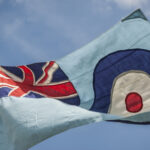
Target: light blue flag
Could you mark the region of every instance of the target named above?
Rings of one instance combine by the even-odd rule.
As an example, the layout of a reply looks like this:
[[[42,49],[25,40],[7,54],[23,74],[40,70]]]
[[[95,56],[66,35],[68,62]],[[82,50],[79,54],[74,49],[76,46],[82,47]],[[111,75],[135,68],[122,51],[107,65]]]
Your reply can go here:
[[[25,150],[46,139],[56,134],[72,128],[94,122],[106,120],[129,121],[135,123],[145,123],[150,122],[150,92],[150,80],[149,76],[150,72],[150,25],[143,13],[139,10],[137,10],[118,23],[108,31],[96,39],[80,49],[69,55],[55,62],[46,62],[14,67],[2,66],[0,68],[0,150]]]
[[[150,96],[149,92],[150,88],[149,78],[150,70],[150,30],[150,24],[140,9],[138,9],[123,19],[107,32],[103,34],[99,37],[73,53],[57,61],[59,65],[67,75],[75,87],[80,97],[80,107],[98,112],[107,113],[120,116],[123,118],[120,120],[125,120],[142,123],[150,121],[149,115],[150,105]]]

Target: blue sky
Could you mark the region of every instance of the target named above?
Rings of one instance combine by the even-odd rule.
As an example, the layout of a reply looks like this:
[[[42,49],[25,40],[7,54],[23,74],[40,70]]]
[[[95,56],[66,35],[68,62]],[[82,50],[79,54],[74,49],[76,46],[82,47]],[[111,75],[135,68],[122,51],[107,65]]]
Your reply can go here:
[[[0,47],[1,51],[0,60],[0,65],[16,65],[27,64],[42,61],[56,60],[68,54],[86,44],[110,28],[122,18],[128,15],[129,13],[138,8],[142,8],[148,18],[150,18],[150,12],[149,8],[150,4],[149,0],[0,0]],[[132,150],[134,149],[139,150],[143,149],[148,150],[150,149],[149,138],[150,140],[150,125],[131,125],[119,123],[104,122],[100,123],[92,124],[70,130],[53,137],[31,148],[31,150],[98,150]]]

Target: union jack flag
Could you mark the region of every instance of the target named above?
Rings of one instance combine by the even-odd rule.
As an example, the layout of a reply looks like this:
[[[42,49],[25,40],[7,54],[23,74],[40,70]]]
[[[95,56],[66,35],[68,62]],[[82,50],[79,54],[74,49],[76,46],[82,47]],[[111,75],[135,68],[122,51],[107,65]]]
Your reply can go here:
[[[15,67],[5,66],[1,66],[0,69],[0,97],[10,96],[23,97],[30,97],[35,98],[48,97],[58,99],[64,102],[75,105],[79,105],[80,103],[79,97],[73,85],[69,80],[68,78],[59,66],[53,61],[49,61],[51,62],[36,63],[28,65],[17,66]]]

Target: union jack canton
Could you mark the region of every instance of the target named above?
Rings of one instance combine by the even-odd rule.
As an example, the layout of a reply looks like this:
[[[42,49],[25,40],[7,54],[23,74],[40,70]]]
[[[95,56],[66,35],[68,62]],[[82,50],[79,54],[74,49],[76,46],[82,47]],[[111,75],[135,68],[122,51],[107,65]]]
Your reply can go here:
[[[79,105],[80,103],[79,97],[73,85],[69,80],[68,78],[62,70],[54,61],[49,61],[51,62],[34,63],[34,64],[18,66],[14,67],[10,66],[1,66],[0,69],[0,97],[12,96],[21,97],[27,97],[38,98],[47,97],[57,99],[69,104],[75,105]]]

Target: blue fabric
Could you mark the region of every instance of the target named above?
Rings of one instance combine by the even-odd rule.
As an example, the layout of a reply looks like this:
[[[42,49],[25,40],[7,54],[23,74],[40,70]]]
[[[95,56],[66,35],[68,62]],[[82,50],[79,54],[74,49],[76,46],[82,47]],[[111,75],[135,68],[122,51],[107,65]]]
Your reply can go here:
[[[45,62],[41,62],[43,63],[36,63],[28,65],[27,65],[33,72],[35,76],[35,80],[36,82],[43,73],[42,67],[47,63]]]
[[[23,78],[23,73],[20,68],[19,68],[12,66],[2,66],[3,68],[7,70],[11,73],[12,73],[17,76],[21,78],[22,80]]]
[[[0,98],[3,97],[9,96],[8,95],[11,89],[7,87],[2,87],[4,88],[0,88]]]
[[[40,98],[45,97],[41,95],[33,92],[29,92],[28,94],[23,97],[34,98]]]
[[[135,19],[131,19],[124,22],[120,22],[108,31],[99,37],[88,44],[84,46],[78,50],[59,60],[57,62],[62,69],[67,75],[75,87],[79,95],[80,99],[80,106],[84,108],[89,109],[91,108],[94,102],[93,76],[94,68],[95,70],[96,65],[101,59],[109,54],[119,50],[133,49],[138,48],[150,50],[150,25],[148,21],[138,18]],[[74,60],[76,61],[71,61]]]
[[[109,106],[111,98],[111,91],[113,84],[115,78],[120,74],[127,71],[134,70],[143,71],[146,73],[150,74],[150,51],[141,49],[132,49],[130,50],[118,51],[108,55],[99,61],[94,71],[94,80],[93,85],[95,94],[94,103],[91,109],[92,110],[100,112],[107,113],[108,111]]]
[[[60,68],[57,70],[56,71],[53,77],[52,82],[58,82],[66,80],[68,80],[68,78],[61,68]]]
[[[144,14],[140,9],[138,9],[136,10],[128,16],[121,20],[124,21],[131,19],[140,18],[141,18],[145,20],[148,20]]]
[[[32,146],[44,140],[49,137],[54,136],[54,135],[69,129],[75,127],[94,122],[102,121],[111,117],[104,114],[101,114],[83,109],[79,107],[68,105],[57,100],[48,98],[41,98],[37,99],[33,98],[28,98],[4,97],[0,99],[0,150],[26,150]]]

